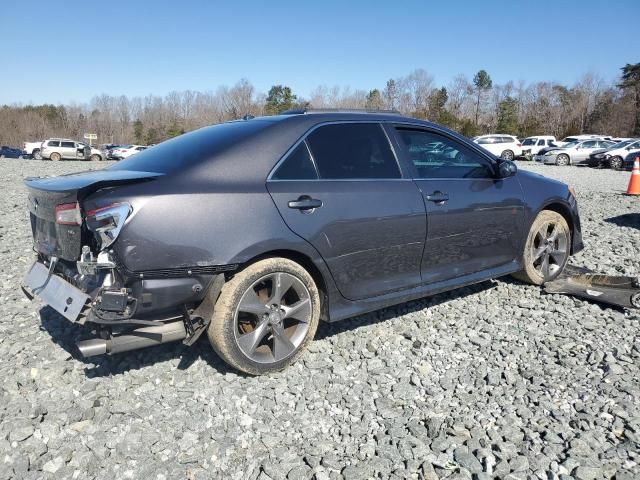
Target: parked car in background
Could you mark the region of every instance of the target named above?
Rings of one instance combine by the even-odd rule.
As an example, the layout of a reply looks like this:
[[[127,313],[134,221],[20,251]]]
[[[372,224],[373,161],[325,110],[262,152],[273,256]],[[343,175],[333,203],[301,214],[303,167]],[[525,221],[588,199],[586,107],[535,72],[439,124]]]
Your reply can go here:
[[[624,160],[627,155],[640,152],[640,140],[636,139],[628,142],[621,142],[615,145],[608,151],[606,153],[604,157],[604,165],[615,170],[619,170],[624,167]]]
[[[56,138],[51,138],[43,142],[40,154],[41,154],[42,159],[48,159],[54,161],[58,161],[63,159],[70,160],[88,160],[91,154],[90,149],[85,144],[70,139]]]
[[[434,124],[395,114],[298,111],[294,113],[223,123],[183,134],[104,169],[58,177],[26,179],[30,218],[37,257],[26,277],[25,291],[36,294],[68,320],[99,331],[99,336],[77,344],[84,356],[123,352],[175,340],[191,345],[206,331],[213,348],[229,365],[253,375],[279,371],[298,359],[315,334],[320,320],[333,322],[439,292],[509,274],[537,286],[560,276],[571,254],[583,249],[577,200],[568,185],[518,168],[514,162],[500,159],[459,134]]]
[[[538,154],[540,150],[549,147],[555,147],[556,138],[553,136],[533,136],[525,138],[521,143],[522,147],[522,156],[528,160],[532,160],[534,155]]]
[[[78,144],[85,148],[90,149],[89,160],[94,161],[101,161],[106,159],[106,153],[102,150],[96,147],[87,145],[83,143]]]
[[[557,147],[562,147],[570,143],[582,141],[587,140],[593,140],[606,139],[600,135],[588,134],[582,134],[580,135],[568,136],[559,141],[556,141],[555,143]]]
[[[629,139],[616,143],[608,148],[595,150],[588,158],[588,165],[595,168],[599,168],[606,167],[614,169],[619,169],[623,168],[624,159],[629,152],[633,151],[640,150],[640,139]]]
[[[490,134],[472,138],[474,142],[487,150],[496,156],[508,160],[513,160],[514,158],[522,155],[522,146],[517,137],[511,135],[497,134]]]
[[[39,141],[35,142],[23,142],[23,152],[28,155],[31,155],[35,159],[39,160],[42,158],[40,152],[43,141]]]
[[[22,158],[24,154],[22,150],[5,146],[1,146],[0,149],[0,158]]]
[[[605,140],[592,140],[578,141],[572,142],[561,147],[545,149],[544,153],[540,153],[534,157],[534,160],[546,164],[553,164],[558,166],[587,164],[589,156],[594,150],[611,147],[615,143]]]
[[[632,170],[635,159],[640,157],[640,151],[630,151],[625,157],[623,161],[622,169],[627,170]]]
[[[146,146],[136,145],[124,145],[126,146],[121,146],[117,148],[112,149],[109,158],[116,160],[122,160],[142,151],[146,150],[147,148]]]

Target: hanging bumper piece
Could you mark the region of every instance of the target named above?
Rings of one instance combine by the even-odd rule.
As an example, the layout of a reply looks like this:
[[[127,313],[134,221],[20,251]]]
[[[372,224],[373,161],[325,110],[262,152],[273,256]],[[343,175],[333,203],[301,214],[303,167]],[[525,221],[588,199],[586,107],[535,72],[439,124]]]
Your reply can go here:
[[[598,302],[626,308],[640,308],[640,277],[616,276],[596,274],[586,268],[567,266],[563,274],[555,280],[544,284],[544,292],[549,293],[566,294]]]

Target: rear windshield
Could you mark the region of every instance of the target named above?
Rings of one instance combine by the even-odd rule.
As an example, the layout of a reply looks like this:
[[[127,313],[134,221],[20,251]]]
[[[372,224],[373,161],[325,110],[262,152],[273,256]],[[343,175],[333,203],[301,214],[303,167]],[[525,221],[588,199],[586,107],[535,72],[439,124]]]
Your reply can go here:
[[[213,154],[220,152],[249,137],[272,124],[270,121],[252,119],[247,121],[237,121],[220,124],[204,128],[178,136],[135,154],[109,167],[112,170],[124,170],[169,173],[187,168],[208,159]]]

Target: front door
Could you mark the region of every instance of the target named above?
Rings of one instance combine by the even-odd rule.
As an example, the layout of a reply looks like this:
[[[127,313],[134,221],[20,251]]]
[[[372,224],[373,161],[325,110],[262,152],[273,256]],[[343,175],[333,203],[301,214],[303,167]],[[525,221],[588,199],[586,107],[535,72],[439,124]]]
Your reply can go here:
[[[339,123],[321,126],[314,130],[284,158],[268,180],[267,187],[283,218],[291,230],[314,246],[324,259],[341,294],[348,299],[362,299],[418,285],[421,281],[420,267],[425,238],[425,208],[420,192],[411,179],[403,178],[386,136],[379,123]]]
[[[524,207],[522,191],[518,179],[514,177],[500,179],[495,176],[495,164],[491,159],[444,132],[408,127],[396,126],[397,140],[415,167],[415,180],[425,200],[427,212],[427,238],[421,267],[423,283],[432,283],[451,279],[517,262],[520,257],[524,231]]]

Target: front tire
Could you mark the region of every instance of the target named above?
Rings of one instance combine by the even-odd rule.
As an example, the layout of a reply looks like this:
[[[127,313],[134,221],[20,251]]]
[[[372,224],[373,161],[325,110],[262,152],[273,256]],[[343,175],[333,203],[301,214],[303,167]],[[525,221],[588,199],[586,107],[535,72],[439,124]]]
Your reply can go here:
[[[623,166],[623,162],[624,164],[622,157],[618,156],[616,156],[609,159],[609,164],[610,168],[616,170],[620,170]]]
[[[260,375],[282,370],[297,360],[315,335],[319,321],[321,304],[319,292],[311,275],[300,265],[286,258],[271,258],[256,262],[238,273],[225,284],[215,305],[213,316],[207,331],[210,342],[217,354],[232,367],[252,375]]]
[[[518,279],[536,285],[540,285],[553,280],[561,274],[567,264],[570,252],[571,240],[571,232],[565,219],[559,213],[548,210],[542,210],[532,224],[528,235],[523,254],[523,270],[512,275]]]
[[[502,152],[500,156],[502,159],[512,161],[514,158],[514,152],[510,150],[506,150]]]
[[[570,164],[570,160],[568,155],[564,154],[561,154],[556,157],[556,165],[559,166],[566,166]]]
[[[90,160],[93,161],[102,161],[102,157],[100,155],[96,154],[93,154],[90,156]]]

